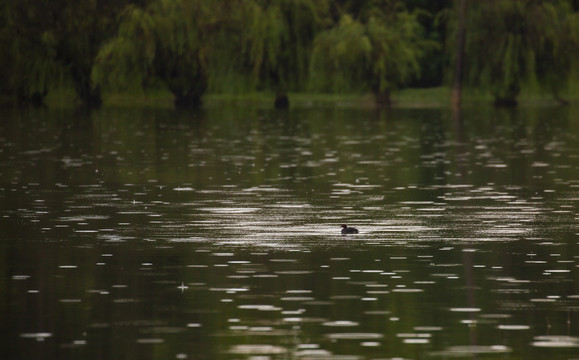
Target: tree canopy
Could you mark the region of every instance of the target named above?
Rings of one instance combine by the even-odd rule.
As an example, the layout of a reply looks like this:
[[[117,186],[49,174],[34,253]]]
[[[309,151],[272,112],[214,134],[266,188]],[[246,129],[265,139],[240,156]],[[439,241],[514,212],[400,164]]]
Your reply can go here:
[[[9,89],[25,100],[41,101],[49,89],[64,81],[70,83],[83,103],[90,106],[99,106],[101,102],[100,89],[92,83],[90,76],[96,55],[104,41],[116,31],[116,14],[127,4],[128,0],[71,1],[63,0],[3,0],[1,9],[4,20],[4,24],[0,31],[3,48],[11,51],[3,53],[3,62],[9,66],[1,74],[6,78]]]
[[[567,78],[572,70],[573,62],[577,57],[579,41],[579,19],[577,13],[573,12],[569,1],[524,0],[518,1],[494,0],[481,2],[471,2],[466,40],[467,68],[466,76],[471,85],[488,87],[493,95],[497,104],[507,105],[516,103],[516,99],[524,85],[534,82],[552,92],[558,98],[560,90],[567,84]]]
[[[328,4],[326,0],[295,0],[265,1],[247,0],[245,5],[248,11],[240,21],[242,37],[242,51],[244,59],[250,66],[258,87],[265,88],[271,88],[277,91],[296,90],[301,88],[306,84],[308,73],[308,64],[313,40],[315,35],[322,27],[327,20]]]
[[[426,50],[437,47],[436,43],[425,38],[421,24],[417,20],[418,12],[408,12],[401,2],[387,0],[374,2],[373,6],[363,11],[359,20],[354,19],[348,14],[344,14],[336,26],[319,34],[316,38],[311,60],[311,85],[314,89],[324,91],[337,91],[351,88],[356,85],[364,89],[368,89],[375,93],[378,104],[390,104],[389,92],[404,85],[420,73],[420,60]]]
[[[118,35],[103,45],[96,58],[96,65],[91,73],[95,82],[112,88],[135,87],[146,87],[157,80],[163,82],[174,95],[176,106],[191,107],[198,106],[207,87],[207,77],[206,64],[209,45],[205,38],[215,20],[215,13],[210,11],[211,2],[206,0],[187,1],[183,0],[158,0],[143,8],[132,5],[127,6],[122,13]]]
[[[371,91],[379,104],[389,104],[391,92],[407,86],[439,86],[444,84],[443,74],[451,69],[455,55],[458,13],[457,1],[399,0],[130,0],[0,0],[0,42],[5,50],[0,56],[0,90],[4,96],[12,96],[22,102],[41,103],[49,91],[62,86],[73,89],[82,103],[91,106],[100,106],[102,91],[164,87],[173,93],[176,106],[197,107],[206,92],[233,92],[262,91],[283,94],[289,91],[344,92]],[[531,85],[544,89],[559,99],[577,67],[579,43],[579,5],[573,0],[491,0],[470,2],[465,29],[465,77],[467,85],[486,89],[493,94],[498,104],[514,104],[523,87]]]

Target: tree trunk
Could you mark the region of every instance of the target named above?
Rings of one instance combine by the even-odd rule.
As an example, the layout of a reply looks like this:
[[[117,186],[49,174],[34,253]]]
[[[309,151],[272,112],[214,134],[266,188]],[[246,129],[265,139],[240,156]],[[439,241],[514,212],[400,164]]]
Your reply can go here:
[[[89,108],[97,108],[102,106],[102,100],[100,88],[99,86],[93,86],[90,76],[90,71],[84,71],[77,69],[72,69],[72,78],[74,86],[75,91],[77,95],[81,101],[83,105]]]
[[[26,105],[30,105],[34,107],[44,107],[45,105],[44,101],[46,97],[48,92],[47,90],[41,91],[37,91],[29,92],[25,90],[20,90],[17,94],[17,101],[21,104]]]
[[[561,97],[559,93],[555,91],[553,91],[553,96],[555,101],[556,101],[561,105],[569,105],[570,103],[570,101]]]
[[[494,105],[497,107],[516,107],[518,103],[516,99],[517,98],[505,97],[495,97]]]
[[[381,107],[388,107],[392,105],[391,97],[390,95],[390,91],[386,90],[387,91],[380,92],[376,92],[374,93],[376,106]]]
[[[454,108],[460,107],[462,96],[462,86],[465,51],[466,33],[466,17],[468,0],[459,0],[459,14],[458,12],[459,19],[456,50],[456,58],[453,79],[451,101]]]
[[[208,86],[208,80],[206,75],[201,69],[200,65],[196,63],[180,63],[168,73],[161,76],[167,84],[167,86],[174,96],[174,104],[176,108],[185,108],[191,109],[201,107],[202,103],[202,98]]]
[[[274,103],[274,107],[277,109],[285,109],[289,108],[289,100],[286,94],[284,93],[277,93],[275,99]]]
[[[176,108],[187,109],[193,109],[201,107],[202,103],[202,94],[198,94],[193,92],[188,92],[184,94],[182,93],[174,93],[174,104]]]

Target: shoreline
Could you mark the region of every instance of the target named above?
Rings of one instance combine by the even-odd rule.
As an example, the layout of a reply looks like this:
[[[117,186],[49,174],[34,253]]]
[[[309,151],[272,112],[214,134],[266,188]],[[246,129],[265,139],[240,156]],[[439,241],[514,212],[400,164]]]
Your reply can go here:
[[[291,108],[329,107],[344,108],[379,108],[374,102],[373,94],[331,94],[309,93],[288,93]],[[433,88],[409,88],[393,92],[391,108],[451,108],[451,89],[447,87],[435,87]],[[174,108],[172,93],[165,90],[152,90],[145,92],[129,92],[107,93],[103,94],[103,108],[127,107]],[[265,92],[254,92],[234,94],[208,94],[204,96],[202,107],[208,108],[225,105],[244,106],[254,106],[262,108],[273,108],[274,94]],[[570,102],[565,105],[555,100],[551,94],[547,94],[529,91],[521,94],[518,99],[518,107],[552,106],[573,106],[579,103],[579,97],[572,93],[565,99]],[[72,90],[56,90],[48,95],[45,102],[47,108],[74,108],[81,106]],[[489,93],[474,89],[468,89],[463,92],[462,106],[466,107],[475,106],[493,106],[493,96]],[[21,107],[15,102],[3,97],[0,101],[0,107]]]

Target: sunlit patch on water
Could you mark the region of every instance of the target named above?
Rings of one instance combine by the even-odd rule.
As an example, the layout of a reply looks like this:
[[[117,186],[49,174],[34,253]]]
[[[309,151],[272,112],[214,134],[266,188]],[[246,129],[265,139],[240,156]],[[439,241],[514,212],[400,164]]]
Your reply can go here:
[[[325,335],[329,338],[333,340],[364,340],[379,339],[383,338],[383,335],[378,333],[332,333]]]
[[[310,208],[311,206],[310,204],[304,203],[278,203],[274,204],[266,205],[266,207],[271,208],[290,209],[299,209]]]
[[[430,339],[420,338],[405,338],[404,340],[403,338],[403,343],[408,344],[428,344],[430,343]]]
[[[222,208],[201,208],[200,210],[218,214],[243,214],[252,213],[260,210],[260,208],[228,208],[224,207]]]
[[[452,346],[442,351],[432,352],[431,355],[438,357],[444,357],[471,356],[479,354],[500,354],[509,353],[513,350],[510,347],[502,345],[478,346],[475,345],[471,346]]]
[[[12,278],[14,280],[26,280],[30,278],[30,275],[13,275]]]
[[[364,347],[376,347],[381,346],[381,342],[365,341],[367,342],[361,342],[360,345]]]
[[[168,239],[169,242],[176,243],[190,243],[207,242],[208,240],[207,238],[199,237],[190,237],[186,238],[178,238]]]
[[[132,237],[127,236],[123,236],[115,234],[104,234],[101,232],[107,231],[109,231],[105,229],[98,229],[99,234],[98,237],[103,240],[110,243],[119,243],[124,242],[132,238]]]
[[[165,342],[165,340],[161,338],[140,338],[135,341],[139,344],[161,344]]]
[[[529,330],[531,326],[527,325],[498,325],[497,328],[501,330]]]
[[[452,312],[466,312],[470,313],[471,312],[479,312],[482,310],[479,308],[450,308],[449,310]]]
[[[316,300],[315,299],[314,297],[296,296],[285,296],[287,297],[282,297],[281,296],[280,301],[295,302],[304,302]]]
[[[438,326],[417,326],[413,328],[416,331],[428,332],[441,331],[443,330],[443,328]]]
[[[25,338],[35,339],[37,341],[43,341],[53,336],[53,334],[48,332],[39,332],[37,333],[24,333],[20,334],[20,337]]]
[[[423,289],[411,288],[395,288],[397,289],[393,289],[392,292],[397,293],[419,293],[424,291]]]
[[[572,336],[558,335],[544,335],[542,336],[535,336],[534,341],[530,344],[535,347],[554,348],[575,348],[579,347],[579,337]]]
[[[399,333],[395,336],[403,339],[404,343],[425,344],[430,342],[430,339],[432,335],[428,333]]]
[[[334,327],[352,327],[357,326],[360,324],[357,322],[345,320],[341,320],[339,321],[333,321],[325,322],[322,324],[323,326]]]
[[[180,186],[173,189],[175,191],[184,192],[188,192],[195,191],[195,189],[191,187],[185,186],[182,187]]]
[[[243,345],[236,345],[230,348],[229,352],[233,354],[246,355],[258,354],[261,355],[267,355],[284,354],[288,352],[288,349],[280,346],[269,345],[251,344],[245,344]]]
[[[253,305],[247,304],[249,305],[239,305],[238,308],[241,309],[249,310],[268,311],[279,311],[283,310],[282,308],[271,305],[267,305],[261,304],[257,305]]]

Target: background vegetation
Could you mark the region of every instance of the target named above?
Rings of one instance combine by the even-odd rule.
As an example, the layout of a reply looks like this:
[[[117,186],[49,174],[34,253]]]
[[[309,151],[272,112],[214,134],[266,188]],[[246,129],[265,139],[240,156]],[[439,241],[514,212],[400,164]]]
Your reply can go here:
[[[0,43],[4,50],[0,55],[0,89],[4,98],[23,103],[42,104],[51,91],[65,88],[72,89],[81,103],[92,107],[101,105],[103,93],[166,89],[172,94],[174,104],[179,107],[198,107],[206,94],[272,93],[283,102],[287,93],[372,93],[377,104],[389,105],[392,91],[408,88],[440,87],[450,83],[459,47],[460,16],[466,25],[464,48],[465,60],[460,71],[468,87],[490,93],[497,105],[514,105],[524,89],[540,89],[564,103],[563,95],[575,83],[579,56],[579,0],[495,0],[479,1],[457,0],[277,0],[0,0]],[[467,5],[465,14],[459,11],[460,4]]]

